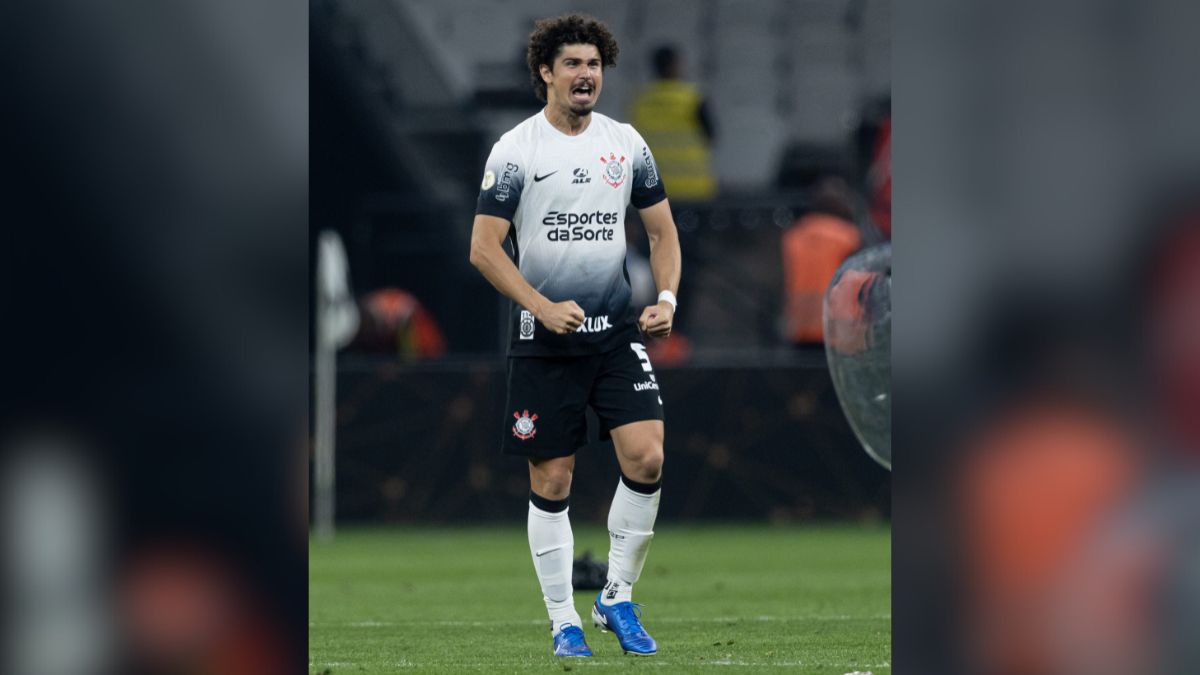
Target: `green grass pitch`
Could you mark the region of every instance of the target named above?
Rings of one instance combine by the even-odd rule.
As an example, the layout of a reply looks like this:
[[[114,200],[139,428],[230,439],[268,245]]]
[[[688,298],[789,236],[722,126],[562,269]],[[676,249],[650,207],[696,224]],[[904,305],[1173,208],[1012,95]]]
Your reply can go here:
[[[660,526],[634,598],[644,605],[643,622],[660,646],[653,657],[623,656],[614,636],[592,627],[589,616],[594,592],[576,591],[575,599],[594,658],[559,659],[552,656],[548,624],[522,525],[481,528],[381,528],[340,530],[333,542],[310,544],[309,673],[484,672],[621,672],[638,669],[656,673],[763,671],[830,675],[891,673],[890,532],[885,526]],[[576,525],[576,554],[590,548],[600,560],[607,554],[607,536],[603,528]]]

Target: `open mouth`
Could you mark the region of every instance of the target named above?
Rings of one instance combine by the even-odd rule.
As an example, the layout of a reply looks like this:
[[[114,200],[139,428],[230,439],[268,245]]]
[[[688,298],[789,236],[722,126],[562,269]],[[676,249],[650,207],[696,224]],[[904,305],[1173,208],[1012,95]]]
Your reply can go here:
[[[576,84],[570,91],[572,101],[581,102],[589,101],[594,92],[594,87],[589,83]]]

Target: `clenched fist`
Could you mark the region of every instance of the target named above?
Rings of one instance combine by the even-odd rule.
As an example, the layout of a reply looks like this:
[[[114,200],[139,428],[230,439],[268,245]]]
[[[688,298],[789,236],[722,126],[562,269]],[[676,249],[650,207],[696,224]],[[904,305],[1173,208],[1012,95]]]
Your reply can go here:
[[[639,320],[639,327],[642,332],[654,338],[664,338],[669,336],[672,328],[674,311],[673,307],[667,301],[661,301],[655,305],[647,306],[643,311]]]
[[[582,323],[585,317],[584,312],[574,300],[567,300],[562,302],[552,303],[544,307],[536,317],[547,329],[556,334],[566,334],[574,332]]]

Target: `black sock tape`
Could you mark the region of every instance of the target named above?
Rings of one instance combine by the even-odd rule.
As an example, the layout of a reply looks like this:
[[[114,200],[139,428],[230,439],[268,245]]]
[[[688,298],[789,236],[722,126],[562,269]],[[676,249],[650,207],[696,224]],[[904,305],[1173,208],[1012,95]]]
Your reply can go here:
[[[620,477],[622,483],[631,490],[643,494],[652,494],[658,491],[661,487],[662,481],[661,477],[653,483],[641,483],[628,478],[622,473]]]
[[[530,490],[529,495],[529,501],[536,507],[546,512],[553,513],[559,513],[564,511],[568,508],[569,502],[569,496],[561,500],[551,500],[543,497]]]

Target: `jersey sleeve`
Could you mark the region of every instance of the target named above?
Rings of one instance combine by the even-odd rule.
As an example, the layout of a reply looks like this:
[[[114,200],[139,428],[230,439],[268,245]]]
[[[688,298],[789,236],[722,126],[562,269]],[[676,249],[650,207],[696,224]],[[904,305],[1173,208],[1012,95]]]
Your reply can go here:
[[[512,221],[519,204],[524,184],[525,163],[519,152],[510,142],[503,138],[494,145],[486,163],[477,203],[476,214],[490,215]]]
[[[633,182],[630,203],[637,209],[647,208],[667,198],[655,161],[648,145],[638,132],[629,126],[633,138],[635,151],[633,165]]]

